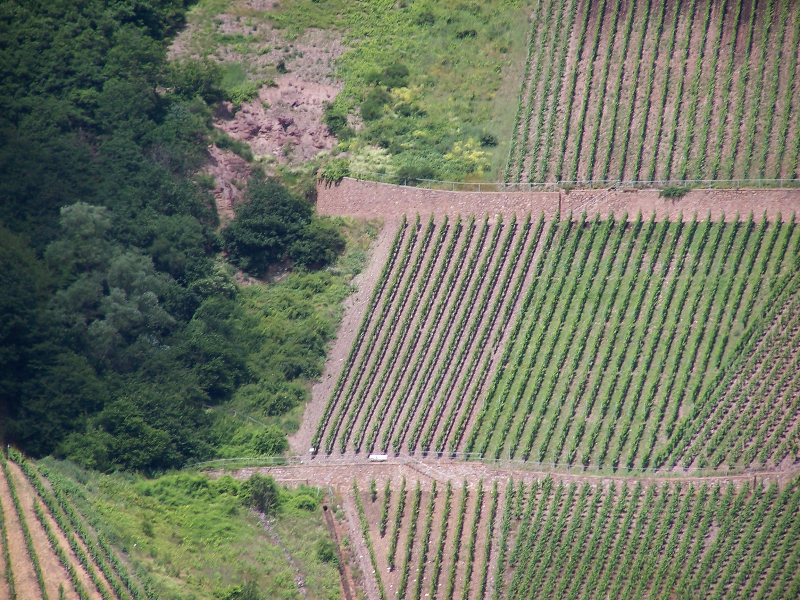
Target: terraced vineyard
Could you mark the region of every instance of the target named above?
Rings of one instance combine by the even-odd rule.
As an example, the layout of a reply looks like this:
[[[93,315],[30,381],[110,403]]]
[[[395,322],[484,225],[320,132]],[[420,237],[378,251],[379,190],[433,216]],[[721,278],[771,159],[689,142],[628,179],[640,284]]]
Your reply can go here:
[[[12,599],[56,599],[148,600],[156,598],[148,585],[144,586],[132,576],[102,533],[94,529],[73,503],[68,494],[61,488],[58,477],[45,478],[41,471],[12,450],[12,457],[16,462],[6,461],[1,452],[2,470],[0,477],[0,540],[3,552],[3,577],[0,583],[0,596]]]
[[[610,180],[800,178],[800,97],[798,63],[800,48],[800,6],[796,0],[649,0],[638,2],[623,0],[541,0],[534,6],[528,54],[504,180],[522,182]]]
[[[800,339],[800,231],[793,221],[774,223],[751,218],[725,222],[692,219],[677,223],[642,220],[545,221],[523,217],[402,222],[349,357],[319,423],[314,444],[318,452],[477,453],[484,459],[507,459],[619,469],[776,465],[797,461],[800,438]]]
[[[765,599],[796,598],[800,589],[800,521],[796,518],[800,505],[800,481],[782,487],[673,484],[657,485],[613,485],[565,484],[549,480],[482,482],[425,486],[405,481],[387,481],[384,493],[371,495],[354,486],[359,514],[383,598],[496,598],[752,598]],[[377,525],[390,519],[392,525],[383,529]]]

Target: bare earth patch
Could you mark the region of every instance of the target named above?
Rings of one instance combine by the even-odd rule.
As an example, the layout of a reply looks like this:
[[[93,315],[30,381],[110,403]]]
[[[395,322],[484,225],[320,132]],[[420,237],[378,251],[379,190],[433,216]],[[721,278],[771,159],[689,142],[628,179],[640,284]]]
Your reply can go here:
[[[247,162],[232,152],[220,149],[216,145],[212,145],[207,148],[210,159],[204,170],[214,178],[214,187],[212,191],[215,201],[220,221],[224,223],[233,219],[235,206],[240,203],[243,197],[244,184],[251,175],[251,171]]]
[[[241,64],[251,80],[265,81],[257,96],[237,109],[229,102],[220,103],[215,113],[214,126],[232,137],[249,145],[257,162],[264,164],[269,172],[271,165],[295,166],[314,158],[318,153],[332,149],[338,143],[322,122],[324,103],[334,101],[344,84],[334,78],[335,62],[346,49],[338,32],[309,29],[295,39],[288,39],[282,30],[274,28],[269,21],[269,12],[279,4],[268,0],[249,0],[232,4],[225,12],[214,16],[210,31],[207,23],[192,21],[177,35],[168,52],[171,61],[207,56],[224,65]],[[233,153],[211,145],[208,150],[210,160],[204,171],[215,178],[213,193],[222,224],[234,218],[234,207],[242,201],[244,184],[252,173],[251,165]],[[245,36],[246,44],[218,42],[208,36]]]
[[[282,164],[307,161],[321,151],[329,150],[335,146],[336,140],[322,122],[324,103],[333,101],[342,86],[310,81],[294,74],[288,74],[275,78],[275,86],[265,86],[261,88],[258,98],[246,103],[230,118],[216,120],[214,125],[234,138],[248,143],[257,159],[272,161]]]

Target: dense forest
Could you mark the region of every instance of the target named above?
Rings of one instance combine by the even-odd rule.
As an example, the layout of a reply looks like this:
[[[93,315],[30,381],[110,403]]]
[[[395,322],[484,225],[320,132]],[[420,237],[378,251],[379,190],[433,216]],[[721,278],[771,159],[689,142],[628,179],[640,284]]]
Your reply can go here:
[[[312,201],[256,173],[233,225],[221,231],[207,177],[202,172],[208,144],[219,135],[211,126],[212,106],[225,97],[221,69],[208,60],[167,61],[167,44],[184,21],[188,2],[145,0],[13,0],[0,3],[0,418],[3,439],[35,457],[51,454],[103,470],[130,468],[154,472],[228,452],[263,454],[284,452],[292,419],[281,418],[307,398],[307,381],[318,376],[353,271],[358,269],[357,255],[345,268],[323,270],[345,250],[344,224],[317,218]],[[250,430],[215,408],[233,401],[271,419],[268,426]],[[234,280],[238,268],[257,278],[277,263],[292,272],[278,285],[242,287]]]

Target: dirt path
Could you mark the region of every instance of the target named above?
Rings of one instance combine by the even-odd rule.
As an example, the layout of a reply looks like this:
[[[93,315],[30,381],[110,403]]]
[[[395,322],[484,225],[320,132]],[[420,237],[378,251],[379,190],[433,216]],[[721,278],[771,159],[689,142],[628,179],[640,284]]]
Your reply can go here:
[[[404,476],[410,481],[421,480],[422,490],[429,490],[434,478],[441,487],[449,480],[458,485],[466,479],[473,490],[479,479],[483,479],[485,488],[496,479],[502,486],[512,476],[515,482],[522,480],[527,483],[549,477],[558,482],[607,486],[613,483],[617,486],[638,481],[650,484],[732,484],[738,486],[755,481],[784,486],[798,477],[800,470],[796,464],[783,469],[756,470],[727,474],[721,471],[714,474],[695,474],[691,471],[680,470],[657,472],[649,471],[643,475],[639,470],[626,475],[605,473],[598,474],[588,471],[580,473],[580,467],[575,467],[572,473],[553,469],[552,465],[514,461],[480,462],[445,458],[424,458],[402,454],[382,463],[371,463],[364,457],[349,456],[345,459],[327,462],[318,458],[306,458],[304,464],[273,467],[250,467],[231,470],[210,470],[205,472],[213,479],[227,473],[240,480],[248,479],[254,473],[273,476],[276,481],[292,485],[308,480],[312,485],[332,488],[344,493],[351,493],[354,479],[362,491],[368,490],[372,477],[378,481],[379,493],[387,477],[398,482]]]
[[[396,596],[404,563],[414,492],[418,481],[422,492],[406,592],[409,596],[417,586],[419,557],[432,485],[435,479],[438,488],[421,594],[429,597],[434,559],[440,536],[445,492],[448,480],[453,486],[450,516],[446,526],[446,536],[437,597],[446,590],[456,545],[455,525],[462,498],[463,482],[469,487],[456,574],[455,597],[461,597],[465,578],[465,564],[475,511],[478,481],[483,480],[483,504],[478,526],[470,585],[471,594],[475,593],[480,581],[487,540],[493,538],[486,590],[493,590],[499,539],[499,530],[504,508],[506,488],[512,476],[516,486],[522,481],[527,488],[535,480],[550,478],[566,486],[587,484],[597,489],[607,489],[612,483],[618,488],[631,485],[637,478],[599,475],[574,475],[480,463],[401,456],[384,463],[371,463],[363,459],[324,462],[321,458],[307,459],[310,464],[266,468],[251,468],[229,471],[236,479],[246,479],[256,472],[272,476],[280,483],[291,485],[304,480],[337,489],[340,494],[354,549],[364,575],[364,587],[369,598],[379,597],[376,575],[381,578],[388,597]],[[725,486],[731,483],[735,486],[777,483],[783,487],[796,479],[797,471],[788,470],[732,475],[670,477],[666,476],[649,476],[643,479],[646,485],[716,485]],[[388,570],[387,558],[403,476],[406,480],[405,510],[397,541],[394,570]],[[380,573],[374,571],[365,542],[352,490],[353,480],[357,481]],[[386,478],[391,478],[391,493],[386,532],[382,538],[379,532]],[[498,486],[499,497],[493,532],[488,530],[492,487],[496,481]],[[368,489],[374,478],[378,491],[377,501],[371,502]],[[219,477],[224,471],[208,472],[211,478]],[[509,551],[515,538],[512,532]]]
[[[586,209],[588,221],[598,214],[605,219],[612,210],[618,217],[627,212],[629,221],[633,221],[640,211],[646,217],[654,213],[657,221],[677,219],[682,213],[684,221],[690,220],[695,212],[700,219],[710,214],[712,220],[718,220],[724,213],[726,221],[733,221],[737,213],[744,219],[752,212],[757,218],[766,212],[768,221],[775,221],[780,213],[786,221],[792,213],[800,213],[800,189],[750,189],[728,190],[695,189],[678,199],[661,198],[659,190],[573,190],[569,192],[528,193],[524,192],[456,192],[400,186],[357,180],[347,178],[337,186],[319,188],[318,210],[321,214],[376,218],[384,218],[387,222],[399,219],[404,214],[436,215],[437,219],[445,215],[498,213],[509,215],[515,212],[519,217],[529,212],[535,217],[543,213],[546,219],[552,219],[559,210],[563,218],[573,210],[573,220],[579,217],[579,211]],[[587,206],[587,199],[603,197],[596,201]]]
[[[341,590],[345,600],[353,600],[353,591],[354,587],[352,577],[350,573],[349,567],[342,553],[341,538],[332,513],[327,506],[323,506],[324,518],[331,538],[335,545],[338,561],[338,569],[340,574],[341,584]]]
[[[304,453],[308,451],[312,439],[345,361],[348,356],[366,310],[370,297],[387,258],[397,229],[397,221],[391,217],[386,219],[386,225],[382,228],[377,241],[373,248],[367,265],[363,272],[354,278],[353,284],[358,290],[344,301],[344,316],[335,341],[332,346],[320,381],[312,386],[312,400],[307,404],[300,429],[289,438],[290,448],[297,453]]]

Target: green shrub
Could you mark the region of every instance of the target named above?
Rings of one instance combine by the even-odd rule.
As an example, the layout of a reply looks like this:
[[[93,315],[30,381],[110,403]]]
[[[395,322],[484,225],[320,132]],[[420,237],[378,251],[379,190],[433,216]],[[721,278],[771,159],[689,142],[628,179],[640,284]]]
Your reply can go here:
[[[407,162],[398,167],[396,172],[396,176],[401,182],[406,181],[409,185],[413,185],[418,180],[423,180],[427,179],[431,180],[437,178],[437,173],[433,166],[422,161],[418,160],[419,161]]]
[[[263,84],[263,80],[250,81],[252,80],[247,80],[236,86],[235,86],[228,91],[229,100],[238,108],[244,103],[249,101],[257,97],[259,90]]]
[[[242,586],[236,585],[232,585],[224,589],[222,592],[215,594],[220,600],[263,600],[264,597],[259,590],[258,585],[255,581],[249,581]]]
[[[348,128],[348,123],[347,114],[343,111],[341,109],[335,108],[333,104],[326,103],[324,108],[323,121],[328,128],[331,135],[338,137],[340,137],[343,131]]]
[[[280,507],[281,503],[280,491],[277,484],[271,476],[263,476],[255,474],[247,480],[243,486],[245,492],[244,501],[246,505],[266,514],[275,514]]]
[[[692,188],[687,187],[677,186],[669,186],[664,188],[660,192],[660,197],[675,199],[680,198],[686,195]]]
[[[393,99],[390,93],[381,87],[374,87],[367,95],[361,106],[361,114],[364,121],[373,121],[379,119],[383,114],[384,107],[391,104]]]
[[[230,150],[245,160],[251,163],[254,159],[254,156],[250,147],[246,142],[234,138],[219,129],[215,129],[213,135],[213,140],[217,147],[224,150]]]
[[[416,20],[416,24],[422,26],[430,26],[434,24],[436,20],[434,15],[432,11],[428,9],[424,9],[417,14]]]
[[[225,94],[222,84],[224,73],[223,67],[217,63],[206,58],[201,60],[195,59],[188,59],[181,62],[170,63],[167,72],[167,83],[176,95],[185,99],[189,99],[199,96],[207,103],[214,103],[224,98]]]
[[[294,264],[313,269],[322,268],[334,262],[337,255],[344,250],[345,244],[341,234],[336,226],[328,221],[314,220],[308,227],[303,237],[292,245],[290,249],[290,257]]]
[[[288,442],[284,433],[276,425],[269,425],[254,436],[251,443],[253,451],[260,456],[279,456],[288,449]]]
[[[309,495],[304,493],[300,493],[293,498],[292,504],[295,508],[311,512],[317,509],[319,505],[316,499]]]
[[[320,562],[332,564],[338,567],[339,561],[336,546],[329,538],[324,538],[317,541],[316,554],[317,558]]]
[[[319,176],[320,181],[323,181],[328,186],[340,183],[344,177],[350,176],[349,163],[346,159],[335,159],[327,163],[320,169]]]
[[[498,143],[497,137],[493,134],[488,132],[483,132],[480,137],[479,140],[481,147],[496,147]]]
[[[397,62],[387,66],[383,71],[380,82],[381,83],[389,88],[395,88],[404,87],[408,84],[409,71],[408,67],[401,63]]]
[[[406,65],[396,62],[389,65],[382,70],[375,69],[366,73],[365,78],[366,83],[370,85],[382,85],[390,89],[404,87],[408,84],[409,70]]]

